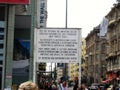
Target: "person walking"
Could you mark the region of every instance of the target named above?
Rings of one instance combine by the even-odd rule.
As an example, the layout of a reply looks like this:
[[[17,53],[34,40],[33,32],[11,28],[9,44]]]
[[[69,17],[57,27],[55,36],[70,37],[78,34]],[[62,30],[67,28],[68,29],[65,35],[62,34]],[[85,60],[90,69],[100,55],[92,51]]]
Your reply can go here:
[[[88,90],[85,84],[86,83],[82,83],[80,89],[78,90]]]
[[[78,81],[75,81],[75,86],[74,84],[73,90],[78,90]]]
[[[57,90],[57,87],[56,82],[53,82],[52,87],[51,85],[52,90]]]
[[[62,84],[62,90],[68,90],[67,83],[64,81]]]
[[[58,90],[62,90],[62,80],[60,78],[58,81]]]

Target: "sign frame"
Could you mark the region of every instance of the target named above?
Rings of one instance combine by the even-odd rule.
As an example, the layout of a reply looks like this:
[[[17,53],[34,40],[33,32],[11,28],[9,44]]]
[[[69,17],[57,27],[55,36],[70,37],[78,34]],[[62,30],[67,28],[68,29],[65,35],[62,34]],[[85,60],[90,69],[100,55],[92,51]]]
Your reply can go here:
[[[78,63],[79,61],[80,55],[79,53],[81,52],[80,48],[80,44],[79,44],[81,41],[81,28],[51,28],[37,29],[36,27],[35,31],[34,48],[35,49],[34,53],[36,60],[36,62],[51,63]],[[65,43],[72,42],[72,44],[73,46],[68,46],[68,49],[66,44],[65,46],[64,44],[64,48],[61,47],[60,49],[59,47],[57,48],[59,50],[57,51],[54,52],[59,52],[58,51],[62,52],[64,54],[63,52],[65,52],[65,50],[64,50],[60,51],[60,50],[62,49],[66,49],[66,51],[67,51],[73,54],[66,53],[68,54],[66,54],[62,56],[59,56],[62,54],[60,53],[58,57],[54,54],[52,58],[55,56],[55,59],[54,60],[50,59],[49,61],[49,59],[45,61],[46,60],[41,60],[43,59],[41,54],[41,51],[43,54],[45,50],[46,49],[44,48],[49,48],[47,49],[52,50],[51,47],[53,48],[54,47],[55,51],[56,50],[56,48],[54,46],[50,46],[52,47],[47,46],[43,46],[43,47],[42,46],[40,42],[41,42],[40,40],[44,39],[43,40],[43,42],[46,38],[46,40],[48,39],[49,41],[49,33],[39,33],[41,32],[45,32],[43,31],[48,32],[50,32],[51,35],[52,32],[56,32],[57,34],[58,35],[57,31],[58,32],[60,33],[63,32],[61,35],[65,33],[64,32],[64,30],[66,34],[65,37],[66,38],[60,37],[61,39],[61,42],[59,43],[62,43],[64,42],[65,39],[66,40]],[[52,37],[53,41],[54,40],[56,39],[56,37]],[[42,51],[40,47],[42,47],[44,50],[43,50]],[[58,40],[55,40],[58,41],[60,39],[58,38],[57,38]],[[72,32],[73,33],[75,34],[73,36]],[[40,52],[40,55],[37,53]],[[48,51],[46,50],[46,52],[50,52]],[[72,57],[71,55],[72,55],[74,56]],[[72,35],[70,36],[71,33]],[[51,58],[50,54],[49,55]],[[70,57],[69,59],[67,58]],[[62,41],[62,40],[64,41],[62,42]],[[56,42],[58,43],[60,42]],[[54,51],[53,49],[53,53]],[[41,57],[42,59],[40,59]],[[59,59],[60,57],[60,61]],[[50,38],[51,40],[51,37]],[[38,43],[39,41],[39,44]],[[73,44],[74,42],[74,45]],[[65,56],[66,55],[68,56]],[[55,60],[57,61],[54,61]]]

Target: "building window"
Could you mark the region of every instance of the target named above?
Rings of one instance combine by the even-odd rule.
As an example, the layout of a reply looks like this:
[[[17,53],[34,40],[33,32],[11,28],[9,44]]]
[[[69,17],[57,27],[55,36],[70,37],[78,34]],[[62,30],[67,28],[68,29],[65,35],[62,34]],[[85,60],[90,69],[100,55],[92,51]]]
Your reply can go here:
[[[5,6],[0,6],[0,21],[5,21]]]
[[[4,35],[0,35],[0,40],[3,40],[4,39]]]
[[[0,33],[3,33],[4,32],[4,28],[0,28]]]
[[[97,36],[100,36],[100,33],[97,33]]]
[[[103,54],[101,54],[101,60],[104,61],[105,59],[105,55]]]
[[[96,44],[96,50],[100,49],[99,48],[99,44],[97,42]]]
[[[3,44],[0,44],[0,49],[3,49]]]
[[[99,56],[100,55],[96,54],[96,61],[99,60]]]
[[[105,51],[106,49],[106,45],[104,44],[102,44],[102,51]]]
[[[97,74],[99,70],[98,69],[98,63],[96,66],[96,72]]]
[[[3,65],[3,61],[1,59],[0,61],[0,65]]]

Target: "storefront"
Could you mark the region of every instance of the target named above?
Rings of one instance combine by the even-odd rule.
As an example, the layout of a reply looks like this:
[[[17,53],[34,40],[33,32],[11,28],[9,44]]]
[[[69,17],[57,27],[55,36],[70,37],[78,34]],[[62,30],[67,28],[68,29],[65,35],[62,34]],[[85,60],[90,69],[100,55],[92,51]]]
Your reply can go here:
[[[0,0],[0,90],[4,90],[2,89],[6,88],[10,86],[11,88],[12,84],[12,63],[13,59],[14,39],[14,33],[15,23],[14,25],[15,21],[15,7],[16,5],[14,4],[29,4],[29,0],[21,0],[23,1],[19,0]]]

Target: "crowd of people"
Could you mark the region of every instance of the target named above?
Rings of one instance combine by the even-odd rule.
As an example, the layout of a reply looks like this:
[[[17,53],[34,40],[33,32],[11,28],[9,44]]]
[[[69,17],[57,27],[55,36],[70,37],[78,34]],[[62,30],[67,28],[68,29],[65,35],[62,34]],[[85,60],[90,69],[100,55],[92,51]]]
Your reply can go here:
[[[42,85],[38,85],[30,81],[25,82],[21,84],[20,85],[18,89],[19,90],[68,90],[67,84],[66,81],[63,81],[63,82],[60,80],[57,81],[59,82],[48,82],[44,83],[46,82],[42,83],[40,84]]]
[[[68,82],[67,81],[63,81],[60,79],[56,82],[50,82],[52,81],[47,82],[41,81],[43,82],[38,84],[38,85],[30,81],[25,82],[20,85],[18,90],[69,90]],[[75,84],[72,90],[88,90],[85,85],[86,84],[81,84],[81,85],[80,89],[78,86],[78,82],[75,82]]]
[[[87,87],[85,83],[81,83],[80,87],[79,84],[78,80],[74,81],[74,86],[73,87],[69,87],[68,81],[64,81],[60,79],[57,81],[47,81],[47,83],[44,79],[41,83],[37,84],[34,83],[29,81],[21,84],[22,85],[20,85],[18,90],[120,90],[117,88],[113,88],[115,87],[109,88],[108,89],[109,85],[105,85],[104,87],[100,85],[98,85],[96,89],[95,87],[93,88]]]

